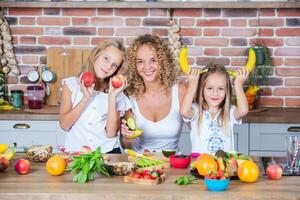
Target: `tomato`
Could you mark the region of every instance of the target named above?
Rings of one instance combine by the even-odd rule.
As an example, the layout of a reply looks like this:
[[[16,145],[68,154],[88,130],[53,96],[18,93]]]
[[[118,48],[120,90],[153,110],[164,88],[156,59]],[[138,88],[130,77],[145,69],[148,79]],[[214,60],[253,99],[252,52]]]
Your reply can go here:
[[[65,164],[64,158],[60,157],[62,156],[56,155],[54,156],[53,156],[47,161],[46,165],[46,169],[49,174],[56,176],[63,174],[63,171],[64,173],[66,166],[66,162]]]
[[[258,179],[259,175],[259,170],[257,166],[253,161],[247,160],[241,164],[242,165],[238,167],[238,171],[237,173],[239,178],[242,182],[246,182],[250,183],[254,182]]]
[[[83,73],[83,76],[82,74],[81,79],[86,87],[90,87],[91,85],[95,83],[95,78],[92,72],[86,71],[88,72]]]

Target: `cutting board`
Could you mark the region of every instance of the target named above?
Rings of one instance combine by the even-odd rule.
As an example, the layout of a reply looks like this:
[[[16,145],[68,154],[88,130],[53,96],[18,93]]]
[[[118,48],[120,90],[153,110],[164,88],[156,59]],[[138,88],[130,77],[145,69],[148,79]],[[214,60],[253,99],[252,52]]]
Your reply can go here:
[[[91,49],[82,49],[66,48],[68,49],[60,48],[49,48],[47,51],[47,69],[53,71],[56,75],[56,81],[49,84],[50,90],[50,94],[46,100],[48,105],[58,105],[60,102],[60,97],[62,85],[61,84],[61,80],[68,77],[73,76],[78,76],[82,70],[82,67],[85,63],[90,53]]]

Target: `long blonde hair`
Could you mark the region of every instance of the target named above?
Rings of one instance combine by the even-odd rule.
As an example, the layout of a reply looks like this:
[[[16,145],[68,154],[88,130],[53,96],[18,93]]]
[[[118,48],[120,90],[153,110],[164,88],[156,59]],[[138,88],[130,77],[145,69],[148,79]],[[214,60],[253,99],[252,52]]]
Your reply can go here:
[[[196,101],[199,105],[199,111],[198,126],[201,127],[202,122],[203,112],[204,110],[208,110],[208,105],[204,98],[204,91],[205,85],[209,76],[213,74],[218,73],[224,75],[226,84],[225,91],[225,97],[223,101],[219,104],[219,109],[221,109],[219,116],[219,121],[218,119],[219,124],[222,128],[224,133],[230,133],[230,128],[231,128],[229,123],[230,121],[230,110],[232,94],[232,89],[229,75],[226,71],[225,67],[220,65],[214,64],[210,64],[204,68],[205,69],[209,70],[205,73],[201,74],[200,78],[199,76],[198,87],[196,97]]]
[[[158,76],[161,83],[166,90],[171,87],[172,87],[175,82],[177,78],[179,71],[176,67],[174,56],[169,47],[168,42],[163,40],[157,36],[153,36],[148,34],[141,36],[134,40],[134,41],[127,50],[125,55],[126,61],[127,72],[128,84],[127,91],[129,95],[139,96],[145,92],[145,86],[142,77],[138,73],[136,65],[137,59],[137,52],[139,47],[143,45],[147,45],[155,50],[157,55],[158,61],[160,67],[160,71]]]
[[[110,77],[111,77],[117,74],[119,70],[123,67],[121,63],[121,65],[111,76],[104,79],[98,78],[97,79],[96,73],[94,68],[94,64],[99,56],[103,53],[101,52],[108,47],[112,46],[118,49],[124,54],[125,52],[125,50],[123,46],[119,41],[108,40],[101,43],[94,48],[92,50],[90,53],[85,65],[84,66],[82,71],[89,71],[93,73],[96,80],[95,88],[97,91],[100,87],[101,83],[103,83],[108,84],[109,82]]]

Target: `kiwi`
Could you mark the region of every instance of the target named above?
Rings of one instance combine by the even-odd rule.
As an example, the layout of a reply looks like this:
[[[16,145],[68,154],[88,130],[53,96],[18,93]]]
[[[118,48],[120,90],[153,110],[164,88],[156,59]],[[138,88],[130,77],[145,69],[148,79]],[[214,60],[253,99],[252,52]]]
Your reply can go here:
[[[127,125],[129,129],[133,131],[134,129],[135,131],[136,127],[135,119],[131,117],[130,116],[127,120]]]
[[[176,152],[176,150],[162,150],[162,154],[166,157],[168,158],[170,156],[175,154]]]

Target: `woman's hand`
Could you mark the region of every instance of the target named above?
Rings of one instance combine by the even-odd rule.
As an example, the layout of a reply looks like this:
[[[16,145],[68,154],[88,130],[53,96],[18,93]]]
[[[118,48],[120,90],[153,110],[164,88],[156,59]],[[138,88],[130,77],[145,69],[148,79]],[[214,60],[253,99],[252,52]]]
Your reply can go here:
[[[236,71],[236,77],[234,82],[235,86],[243,86],[243,85],[246,81],[248,77],[249,73],[247,69],[246,68],[242,68]]]
[[[86,87],[84,84],[83,80],[81,80],[81,78],[83,74],[84,73],[82,73],[79,78],[81,90],[82,92],[84,97],[88,99],[91,97],[94,90],[95,84],[93,84],[89,87]]]
[[[122,136],[124,137],[129,136],[131,136],[135,133],[131,131],[130,132],[129,128],[126,123],[128,122],[124,119],[122,119],[121,130],[120,131]]]

